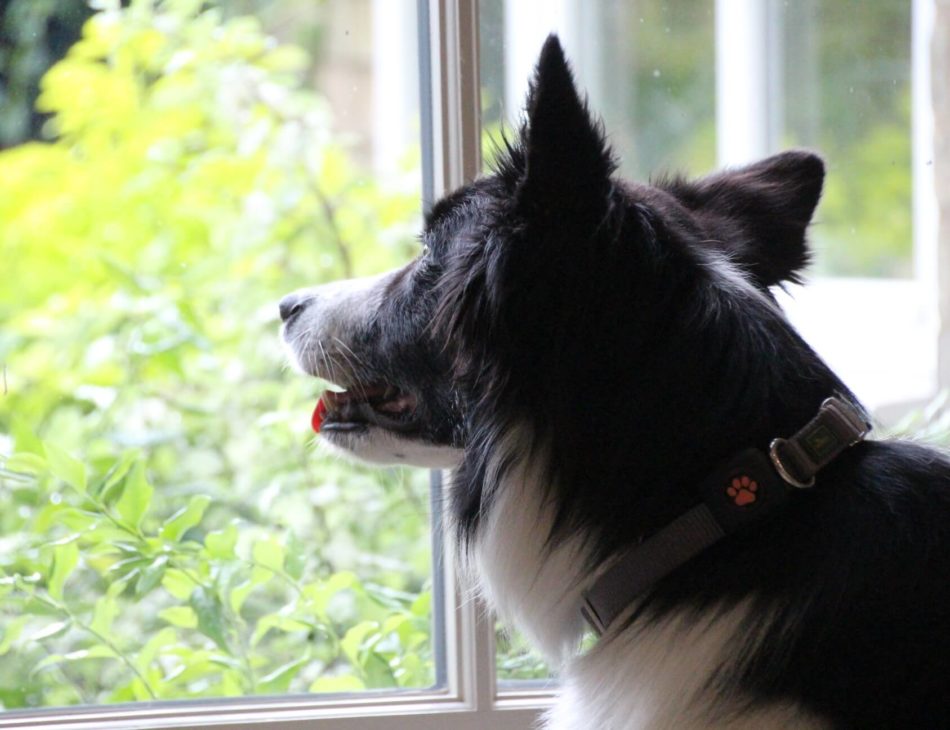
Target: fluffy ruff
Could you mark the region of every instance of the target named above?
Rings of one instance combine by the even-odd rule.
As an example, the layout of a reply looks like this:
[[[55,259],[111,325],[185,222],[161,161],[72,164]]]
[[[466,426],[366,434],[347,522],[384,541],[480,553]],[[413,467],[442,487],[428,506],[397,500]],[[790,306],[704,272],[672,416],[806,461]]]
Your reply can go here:
[[[795,491],[783,512],[724,539],[653,585],[588,653],[580,655],[580,596],[601,565],[621,550],[646,538],[698,502],[695,485],[725,457],[797,432],[830,394],[852,395],[792,328],[769,292],[772,286],[798,280],[809,255],[804,236],[821,193],[825,166],[812,152],[793,151],[692,182],[676,178],[642,186],[619,179],[603,134],[579,96],[557,38],[550,38],[542,51],[520,134],[502,150],[495,172],[441,200],[426,217],[425,252],[407,267],[373,280],[297,292],[282,304],[286,340],[302,369],[348,388],[347,409],[329,413],[323,439],[353,456],[378,462],[452,466],[449,513],[461,555],[492,604],[561,667],[561,696],[545,722],[553,730],[652,728],[950,728],[950,462],[942,452],[904,441],[868,441],[850,449],[819,473],[813,489]],[[399,393],[386,403],[370,395]]]

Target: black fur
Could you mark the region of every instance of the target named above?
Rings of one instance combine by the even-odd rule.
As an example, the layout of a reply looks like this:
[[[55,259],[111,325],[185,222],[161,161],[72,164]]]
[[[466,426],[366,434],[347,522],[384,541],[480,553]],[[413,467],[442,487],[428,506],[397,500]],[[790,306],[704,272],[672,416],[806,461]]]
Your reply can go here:
[[[530,93],[526,121],[493,173],[444,199],[428,215],[424,237],[429,251],[393,282],[388,312],[411,311],[413,325],[399,333],[405,353],[418,343],[439,358],[426,375],[444,400],[453,391],[461,420],[454,432],[466,449],[453,479],[453,507],[462,543],[473,541],[496,496],[487,469],[513,424],[528,424],[537,454],[548,455],[546,487],[557,511],[550,546],[581,531],[595,544],[594,564],[653,533],[699,500],[694,487],[721,459],[750,446],[766,450],[772,438],[796,433],[831,394],[854,396],[793,329],[768,292],[768,286],[798,281],[808,258],[805,234],[821,192],[824,166],[811,152],[793,151],[693,182],[670,178],[650,187],[620,180],[603,133],[578,95],[558,40],[551,36],[544,46]],[[842,728],[950,728],[950,460],[940,451],[903,441],[870,442],[852,447],[818,475],[815,488],[794,493],[786,510],[768,521],[720,542],[655,585],[633,619],[650,622],[686,608],[702,613],[752,600],[757,623],[735,652],[748,660],[719,669],[716,690],[750,704],[776,700],[799,703]],[[408,356],[412,371],[426,370]]]
[[[824,397],[849,391],[798,335],[771,300],[723,279],[724,259],[760,289],[798,278],[809,257],[804,235],[820,195],[824,171],[820,157],[796,150],[694,182],[673,179],[648,187],[616,180],[611,152],[576,92],[557,39],[550,38],[542,51],[523,129],[491,177],[478,181],[435,208],[425,234],[440,273],[436,299],[442,335],[450,343],[467,407],[468,448],[458,472],[455,509],[464,541],[476,534],[493,496],[485,491],[485,464],[513,422],[525,420],[552,455],[549,484],[559,512],[553,542],[579,530],[595,535],[600,559],[658,529],[698,500],[693,487],[722,458],[748,446],[766,449],[772,437],[792,435],[814,415]],[[750,636],[763,629],[768,637],[741,672],[722,667],[720,690],[749,700],[794,700],[846,728],[933,728],[950,726],[950,463],[943,453],[907,442],[870,442],[856,446],[819,474],[815,488],[797,494],[781,516],[717,545],[658,584],[639,614],[658,619],[683,605],[699,610],[752,597],[763,626],[749,626]]]
[[[723,172],[692,183],[680,178],[658,181],[658,186],[673,194],[692,214],[702,227],[714,236],[708,242],[720,248],[760,286],[767,287],[786,282],[801,283],[800,272],[809,262],[809,253],[804,244],[804,236],[821,193],[824,171],[822,160],[808,152],[789,151],[739,170]]]

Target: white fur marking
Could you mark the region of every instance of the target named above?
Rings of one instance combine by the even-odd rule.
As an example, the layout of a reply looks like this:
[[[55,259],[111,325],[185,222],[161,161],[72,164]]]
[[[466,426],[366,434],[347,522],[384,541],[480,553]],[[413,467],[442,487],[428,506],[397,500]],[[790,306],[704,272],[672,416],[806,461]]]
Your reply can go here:
[[[332,367],[332,359],[327,357],[328,346],[320,343],[331,343],[328,349],[339,350],[339,359],[344,361],[353,356],[342,343],[347,342],[355,324],[369,321],[380,308],[386,281],[396,272],[388,272],[381,275],[335,282],[308,289],[300,290],[294,294],[310,296],[316,301],[302,312],[293,324],[293,330],[297,332],[290,341],[286,340],[288,329],[284,328],[284,339],[294,364],[307,374],[314,375],[325,367]],[[335,373],[319,372],[320,376],[334,382]]]
[[[748,604],[742,604],[720,615],[710,612],[706,618],[677,614],[650,625],[638,623],[613,636],[609,636],[586,655],[578,657],[565,667],[561,692],[556,705],[548,714],[544,730],[585,730],[592,727],[601,730],[696,730],[714,728],[729,728],[733,730],[817,730],[828,726],[795,706],[773,705],[729,714],[737,705],[717,696],[707,686],[719,666],[734,660],[731,651],[732,640],[741,634],[749,611]]]
[[[587,552],[581,537],[571,538],[549,547],[546,543],[554,519],[553,506],[542,501],[543,490],[537,473],[525,459],[517,457],[507,471],[499,477],[498,470],[508,454],[527,454],[529,446],[514,429],[506,447],[499,449],[494,473],[488,475],[485,488],[494,492],[491,508],[477,534],[473,557],[481,589],[503,619],[516,625],[551,662],[558,664],[575,651],[584,628],[579,611],[581,594],[590,579],[583,567],[587,564]]]
[[[463,452],[459,449],[428,443],[410,438],[405,438],[379,427],[369,426],[367,431],[356,433],[338,433],[327,431],[321,434],[320,443],[330,451],[345,458],[354,459],[377,465],[406,465],[434,469],[451,469],[459,463]]]
[[[718,668],[735,660],[732,639],[741,637],[749,611],[747,603],[699,618],[680,613],[651,624],[639,622],[618,632],[609,633],[586,655],[575,654],[584,628],[579,613],[582,592],[594,575],[585,571],[589,555],[583,535],[575,536],[548,549],[546,542],[553,519],[553,506],[544,502],[538,462],[529,461],[529,447],[523,429],[515,428],[495,459],[495,468],[486,478],[485,489],[492,490],[491,513],[484,515],[472,556],[482,592],[504,620],[515,623],[552,663],[562,666],[562,688],[557,703],[545,719],[545,730],[695,730],[715,728],[738,730],[819,730],[827,725],[794,705],[771,705],[729,713],[739,699],[718,697],[708,686]],[[498,470],[508,457],[514,461],[502,475]]]

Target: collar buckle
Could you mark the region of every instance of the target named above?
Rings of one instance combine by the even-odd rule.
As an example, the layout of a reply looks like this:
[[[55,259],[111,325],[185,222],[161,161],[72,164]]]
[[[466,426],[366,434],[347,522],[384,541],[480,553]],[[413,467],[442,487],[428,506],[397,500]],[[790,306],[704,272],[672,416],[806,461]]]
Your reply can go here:
[[[813,487],[815,483],[815,474],[845,450],[861,441],[870,430],[870,425],[856,406],[844,399],[833,395],[823,401],[817,414],[801,429],[788,439],[780,438],[773,439],[769,448],[770,459],[775,469],[786,483],[795,488],[804,489]]]
[[[815,483],[815,476],[813,475],[806,481],[801,481],[795,478],[784,465],[779,454],[779,450],[787,444],[787,440],[780,438],[774,438],[770,444],[769,451],[769,456],[772,464],[777,472],[786,483],[796,488],[805,489],[813,487]]]

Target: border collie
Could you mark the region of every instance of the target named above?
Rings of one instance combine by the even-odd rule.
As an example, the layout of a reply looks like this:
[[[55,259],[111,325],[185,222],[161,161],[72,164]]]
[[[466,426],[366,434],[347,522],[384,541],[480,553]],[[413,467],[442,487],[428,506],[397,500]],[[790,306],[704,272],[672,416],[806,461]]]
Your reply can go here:
[[[556,36],[541,51],[518,138],[505,142],[493,172],[440,200],[426,216],[422,255],[396,272],[292,293],[280,303],[284,337],[299,367],[346,390],[324,393],[312,418],[324,442],[362,460],[451,468],[449,511],[461,562],[473,573],[490,604],[561,668],[561,691],[545,727],[560,729],[676,728],[950,728],[950,458],[914,442],[863,439],[865,416],[847,388],[792,328],[769,289],[798,279],[809,258],[805,235],[821,192],[825,166],[812,152],[791,151],[694,181],[671,177],[646,185],[621,180],[602,129],[579,94]],[[588,621],[601,635],[584,653],[578,645]]]

